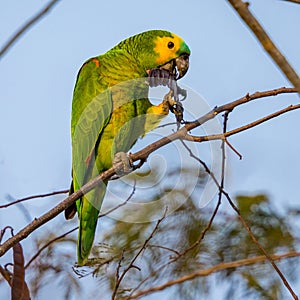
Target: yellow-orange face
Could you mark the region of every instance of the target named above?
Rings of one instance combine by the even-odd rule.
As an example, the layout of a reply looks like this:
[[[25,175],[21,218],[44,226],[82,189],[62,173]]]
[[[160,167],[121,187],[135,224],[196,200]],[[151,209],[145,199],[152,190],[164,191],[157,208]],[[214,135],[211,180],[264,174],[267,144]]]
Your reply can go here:
[[[190,50],[186,43],[184,42],[182,38],[174,34],[171,35],[173,36],[169,36],[157,37],[155,40],[155,45],[154,50],[157,55],[156,62],[158,65],[162,65],[168,62],[173,59],[178,57],[183,54],[190,54]]]

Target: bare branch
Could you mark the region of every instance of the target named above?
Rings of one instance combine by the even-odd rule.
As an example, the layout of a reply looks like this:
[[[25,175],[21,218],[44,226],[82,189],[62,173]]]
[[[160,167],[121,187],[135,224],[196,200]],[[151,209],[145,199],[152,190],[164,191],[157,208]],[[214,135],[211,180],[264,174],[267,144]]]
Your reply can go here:
[[[0,244],[1,242],[3,237],[7,229],[10,229],[12,237],[13,235],[14,237],[13,228],[10,226],[5,226],[2,230],[1,228],[0,235]]]
[[[238,156],[240,160],[242,160],[242,156],[234,146],[229,142],[227,138],[225,138],[225,141],[228,147]]]
[[[30,19],[8,40],[0,50],[0,60],[2,57],[25,32],[44,16],[61,0],[52,0],[39,12]]]
[[[254,100],[272,96],[276,96],[280,94],[291,93],[297,93],[297,90],[294,88],[290,88],[283,87],[275,89],[261,92],[256,92],[252,94],[247,93],[244,97],[220,106],[217,106],[212,110],[196,120],[192,122],[188,122],[185,126],[175,133],[180,133],[182,136],[179,138],[186,136],[186,133],[212,119],[217,115],[223,112],[227,111],[231,111],[237,107],[241,105],[245,104]],[[184,131],[186,132],[181,132]]]
[[[48,197],[60,194],[65,194],[69,192],[69,190],[63,190],[59,191],[56,191],[48,193],[36,195],[34,195],[22,198],[9,203],[8,204],[0,205],[0,209],[2,208],[6,208],[13,205],[18,204],[18,203],[33,199],[39,198]]]
[[[180,284],[187,281],[194,279],[198,277],[202,277],[207,276],[213,273],[228,269],[236,268],[240,267],[264,262],[268,259],[263,254],[262,256],[258,256],[239,260],[231,262],[221,263],[210,268],[198,271],[167,282],[164,284],[140,291],[140,292],[134,295],[129,296],[127,299],[137,299],[143,296],[159,291],[163,290],[174,285]],[[297,257],[300,256],[300,252],[293,251],[284,254],[276,255],[271,255],[272,260],[281,260],[287,258]]]
[[[295,3],[297,4],[300,4],[300,0],[284,0],[282,1]]]
[[[127,204],[128,202],[133,196],[136,190],[136,179],[134,179],[134,183],[133,186],[132,191],[125,201],[124,201],[116,206],[112,208],[104,213],[99,215],[98,218],[104,217],[104,216],[108,215],[114,211]]]
[[[7,281],[10,286],[11,286],[12,282],[12,273],[10,272],[5,268],[3,268],[0,264],[0,273],[5,280]]]
[[[185,140],[197,142],[200,142],[214,140],[223,140],[230,136],[249,129],[265,122],[278,116],[293,110],[300,109],[300,104],[295,104],[297,105],[289,105],[289,106],[278,111],[268,115],[255,121],[245,125],[229,131],[221,134],[217,134],[205,136],[199,136],[187,135],[182,138]],[[227,143],[229,143],[228,140]],[[240,153],[239,156],[241,156]],[[238,154],[236,151],[235,152]]]
[[[278,111],[268,115],[255,121],[248,124],[239,128],[229,131],[224,134],[225,137],[228,137],[242,131],[244,131],[251,128],[256,126],[269,120],[279,116],[287,112],[292,111],[298,109],[300,109],[300,104],[295,104],[297,105],[289,105],[289,106]]]
[[[249,4],[250,3],[244,2],[241,0],[227,0],[237,12],[244,21],[255,35],[265,50],[281,70],[296,89],[300,94],[300,79],[296,72],[273,42],[257,19],[255,18],[248,8]]]
[[[159,245],[148,244],[148,247],[151,248],[158,248],[166,250],[171,252],[177,255],[181,255],[180,254],[179,252],[175,250],[165,246]]]

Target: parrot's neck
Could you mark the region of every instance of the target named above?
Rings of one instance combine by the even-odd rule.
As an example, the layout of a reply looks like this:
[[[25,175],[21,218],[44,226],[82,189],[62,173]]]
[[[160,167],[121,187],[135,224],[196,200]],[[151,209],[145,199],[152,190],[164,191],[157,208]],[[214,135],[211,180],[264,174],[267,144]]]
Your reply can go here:
[[[108,82],[108,86],[112,86],[125,81],[135,79],[147,77],[147,72],[139,63],[139,62],[134,59],[130,53],[123,51],[118,51],[117,50],[110,52],[110,51],[105,54],[100,56],[98,59],[104,63],[102,64],[103,74],[107,77],[102,79]]]

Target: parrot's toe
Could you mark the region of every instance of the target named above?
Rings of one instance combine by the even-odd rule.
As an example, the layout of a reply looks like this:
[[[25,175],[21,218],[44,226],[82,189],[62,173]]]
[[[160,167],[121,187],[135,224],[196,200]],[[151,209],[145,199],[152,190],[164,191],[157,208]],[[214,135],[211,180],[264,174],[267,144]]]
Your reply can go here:
[[[174,106],[174,105],[178,103],[177,102],[173,97],[173,91],[170,90],[164,97],[163,102],[164,105],[168,105],[168,108],[170,108]]]
[[[115,170],[117,176],[120,177],[130,173],[133,169],[133,163],[130,157],[127,153],[123,152],[119,152],[115,154],[113,161],[113,166]]]
[[[174,93],[171,89],[164,97],[163,103],[165,107],[168,107],[168,110],[175,114],[176,118],[178,124],[183,123],[183,112],[184,110],[182,104],[178,101],[175,100],[173,95]]]

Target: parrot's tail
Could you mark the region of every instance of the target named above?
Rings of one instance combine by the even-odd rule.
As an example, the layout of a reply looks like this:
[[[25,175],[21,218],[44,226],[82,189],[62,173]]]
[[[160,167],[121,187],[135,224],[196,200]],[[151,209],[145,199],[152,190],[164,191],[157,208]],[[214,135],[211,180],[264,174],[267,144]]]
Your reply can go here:
[[[97,223],[99,213],[106,190],[106,185],[103,183],[101,186],[91,191],[79,200],[81,201],[79,217],[78,247],[77,250],[78,260],[77,264],[81,266],[85,264],[87,260],[93,245]]]
[[[78,243],[77,250],[78,260],[77,264],[81,266],[85,264],[91,251],[95,235],[95,231],[96,229],[99,211],[99,210],[92,206],[89,209],[88,219],[85,219],[83,215],[79,223]]]

